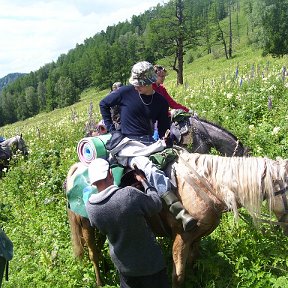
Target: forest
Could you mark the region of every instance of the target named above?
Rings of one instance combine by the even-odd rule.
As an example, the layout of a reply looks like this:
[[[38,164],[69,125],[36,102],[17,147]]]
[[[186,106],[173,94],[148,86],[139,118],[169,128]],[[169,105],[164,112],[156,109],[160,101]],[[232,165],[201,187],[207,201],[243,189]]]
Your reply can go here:
[[[79,161],[76,144],[84,137],[88,120],[100,121],[99,101],[109,93],[111,83],[120,80],[125,83],[134,62],[144,59],[165,66],[168,72],[164,85],[175,100],[196,112],[200,118],[210,121],[230,131],[250,150],[251,156],[278,160],[288,158],[288,74],[286,68],[288,64],[287,47],[287,0],[271,1],[208,1],[185,1],[173,1],[145,12],[127,22],[110,27],[79,45],[53,63],[48,64],[36,71],[23,76],[4,89],[1,98],[0,118],[1,134],[7,138],[22,134],[29,151],[28,158],[19,155],[11,159],[9,168],[0,180],[0,225],[14,244],[14,255],[9,264],[9,281],[3,280],[3,288],[96,288],[95,275],[92,263],[86,250],[81,261],[73,255],[70,226],[67,215],[67,195],[63,189],[70,166]],[[267,201],[262,201],[261,214],[255,223],[245,207],[240,208],[238,222],[231,212],[223,213],[219,226],[212,233],[201,240],[199,257],[194,262],[187,265],[184,288],[198,287],[207,288],[223,287],[232,288],[288,288],[288,239],[277,224],[277,218],[267,209]],[[106,288],[119,287],[119,278],[109,255],[108,243],[106,242],[102,254],[104,258],[100,271]],[[172,240],[166,237],[157,237],[167,263],[169,280],[172,281]],[[167,25],[173,20],[180,19],[183,11],[184,28],[193,34],[176,33],[176,24]],[[212,148],[212,154],[218,154],[217,149]],[[157,13],[161,13],[161,18],[156,18]],[[216,22],[215,14],[220,17]]]
[[[288,50],[288,0],[276,0],[172,0],[165,4],[154,7],[137,16],[133,15],[130,21],[123,22],[107,27],[106,31],[97,32],[93,37],[84,40],[83,44],[78,44],[66,54],[60,55],[56,62],[45,64],[36,71],[32,71],[6,87],[0,95],[0,126],[26,119],[42,112],[48,112],[58,108],[62,108],[79,101],[79,95],[88,88],[95,87],[100,90],[109,88],[116,81],[127,82],[132,65],[141,60],[146,60],[152,63],[165,59],[168,68],[176,72],[177,84],[182,85],[185,79],[183,66],[206,54],[212,54],[216,58],[222,57],[228,61],[235,56],[240,45],[252,46],[262,49],[264,55],[270,54],[279,57],[287,54]]]

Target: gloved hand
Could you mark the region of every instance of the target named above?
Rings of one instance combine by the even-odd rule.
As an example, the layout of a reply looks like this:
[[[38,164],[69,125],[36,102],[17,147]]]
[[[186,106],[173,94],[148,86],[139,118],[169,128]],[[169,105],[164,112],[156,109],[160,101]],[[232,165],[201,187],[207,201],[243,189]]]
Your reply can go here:
[[[152,136],[155,141],[159,140],[159,136],[158,129],[154,129],[154,133],[153,136]]]
[[[166,132],[164,137],[163,138],[165,142],[166,146],[166,148],[172,148],[173,146],[173,134],[171,134],[169,128]]]
[[[198,114],[192,109],[191,109],[187,112],[190,114],[196,117],[198,117]]]

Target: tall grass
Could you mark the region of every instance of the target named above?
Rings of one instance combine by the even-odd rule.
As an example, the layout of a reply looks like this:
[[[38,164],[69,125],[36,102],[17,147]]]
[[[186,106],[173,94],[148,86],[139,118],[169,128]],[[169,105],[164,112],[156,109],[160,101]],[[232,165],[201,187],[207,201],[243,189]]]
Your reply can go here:
[[[98,103],[108,91],[99,92],[92,88],[83,93],[80,102],[70,107],[48,113],[43,113],[25,121],[1,127],[1,134],[8,138],[20,132],[30,147],[30,155],[27,161],[21,160],[13,166],[4,178],[0,180],[0,216],[1,224],[14,244],[15,254],[10,266],[10,280],[3,283],[3,288],[49,287],[66,288],[71,287],[95,287],[94,271],[87,255],[81,263],[73,258],[66,212],[66,198],[62,187],[69,167],[78,160],[76,150],[77,143],[84,135],[84,128],[92,102],[94,117],[100,120]],[[231,60],[213,59],[211,55],[196,59],[193,63],[185,66],[185,83],[182,88],[175,85],[175,76],[172,71],[167,79],[167,90],[180,102],[194,109],[200,116],[221,125],[237,135],[244,144],[250,147],[254,156],[282,157],[287,159],[288,143],[288,80],[282,73],[283,66],[288,66],[287,59],[261,58],[259,53],[248,49]],[[259,231],[255,229],[244,209],[243,218],[236,226],[230,214],[224,215],[219,227],[201,242],[201,254],[194,267],[187,267],[186,287],[288,287],[288,256],[287,251],[288,241],[277,227],[263,224]],[[166,239],[159,239],[165,253],[169,269],[171,272],[171,243]],[[106,279],[110,287],[117,287],[117,279],[112,264],[106,273]],[[106,246],[105,255],[109,258]]]

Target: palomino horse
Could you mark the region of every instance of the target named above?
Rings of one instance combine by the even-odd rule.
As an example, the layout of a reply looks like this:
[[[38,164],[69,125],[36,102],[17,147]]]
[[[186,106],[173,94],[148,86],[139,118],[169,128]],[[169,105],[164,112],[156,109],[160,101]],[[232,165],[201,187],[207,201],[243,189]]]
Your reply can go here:
[[[272,160],[267,158],[253,157],[244,158],[240,157],[226,157],[211,155],[191,154],[180,148],[178,159],[169,169],[176,179],[178,196],[186,209],[194,218],[198,219],[198,229],[191,232],[184,232],[181,226],[165,208],[161,213],[161,218],[166,227],[170,228],[173,245],[172,251],[173,259],[173,270],[172,279],[173,287],[180,287],[185,277],[185,268],[188,257],[192,257],[195,247],[197,248],[201,238],[208,235],[215,230],[219,223],[222,213],[232,210],[237,218],[237,208],[244,206],[254,219],[259,215],[262,200],[267,200],[269,209],[275,213],[280,225],[283,225],[284,233],[288,236],[288,202],[286,196],[288,181],[288,160]],[[76,245],[75,239],[85,239],[89,249],[89,254],[95,268],[97,283],[100,287],[102,283],[100,278],[99,261],[104,240],[97,242],[94,236],[97,231],[90,226],[88,220],[70,211],[68,215],[72,225],[72,239]],[[72,187],[74,178],[83,167],[83,163],[76,163],[70,168],[67,178],[67,191]],[[81,230],[81,220],[83,225]]]
[[[2,170],[9,167],[9,162],[11,159],[13,155],[17,154],[18,150],[19,151],[25,156],[29,155],[28,154],[28,148],[23,138],[21,133],[21,135],[17,135],[1,142],[0,145],[0,177],[2,174]]]

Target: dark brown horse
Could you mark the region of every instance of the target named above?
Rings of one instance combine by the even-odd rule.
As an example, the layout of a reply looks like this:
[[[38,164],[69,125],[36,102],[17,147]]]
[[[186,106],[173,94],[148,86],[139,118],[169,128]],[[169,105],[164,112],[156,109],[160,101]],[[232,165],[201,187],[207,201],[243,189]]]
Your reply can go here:
[[[185,148],[190,152],[204,154],[210,154],[213,147],[221,156],[248,156],[249,152],[249,148],[244,146],[240,140],[236,136],[226,129],[216,124],[204,119],[202,119],[195,115],[191,116],[186,113],[183,116],[179,115],[173,120],[171,127],[171,134],[173,134],[175,144]],[[101,135],[107,133],[107,130],[104,123],[95,124],[95,121],[91,121],[85,126],[86,137]],[[113,123],[118,123],[115,119]]]
[[[213,147],[220,155],[225,156],[244,156],[249,154],[249,148],[245,147],[236,136],[229,131],[222,127],[216,124],[206,120],[202,119],[195,115],[191,116],[181,116],[181,114],[176,117],[171,126],[171,131],[175,136],[175,140],[179,146],[186,148],[190,152],[204,154],[210,154]]]
[[[165,225],[171,232],[171,238],[173,242],[172,254],[173,258],[173,270],[172,279],[173,287],[180,287],[185,278],[185,268],[187,259],[193,260],[193,253],[202,237],[206,236],[213,232],[219,224],[222,213],[233,210],[236,219],[238,214],[238,208],[242,206],[246,208],[252,217],[256,218],[260,212],[261,202],[266,198],[270,210],[274,212],[286,235],[288,235],[288,212],[286,195],[288,183],[288,160],[277,161],[266,158],[254,157],[224,157],[212,155],[191,154],[184,150],[180,150],[178,159],[171,167],[176,179],[178,188],[178,195],[187,211],[198,220],[198,230],[191,232],[184,232],[181,226],[165,208],[161,213],[161,217]],[[95,268],[97,286],[102,284],[99,267],[99,260],[104,239],[96,240],[94,236],[97,230],[90,227],[88,220],[69,211],[69,217],[72,229],[72,238],[74,246],[82,248],[85,241],[89,249],[89,254]],[[67,175],[67,192],[73,185],[74,179],[85,166],[80,162],[73,165]],[[75,241],[75,239],[79,239],[82,241]]]

